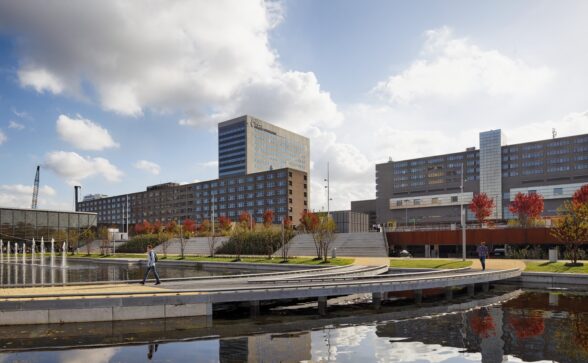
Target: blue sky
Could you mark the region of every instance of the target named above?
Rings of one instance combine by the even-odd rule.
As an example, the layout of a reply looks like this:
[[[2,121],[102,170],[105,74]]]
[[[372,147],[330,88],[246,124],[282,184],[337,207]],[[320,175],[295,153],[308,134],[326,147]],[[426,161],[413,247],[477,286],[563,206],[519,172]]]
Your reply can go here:
[[[374,164],[392,158],[396,160],[453,151],[478,144],[477,132],[502,127],[510,143],[549,138],[554,127],[561,136],[588,132],[588,100],[585,96],[588,77],[588,25],[583,17],[588,11],[588,3],[581,1],[270,1],[153,1],[147,6],[137,3],[79,1],[74,4],[58,0],[21,2],[0,0],[0,205],[29,206],[35,165],[42,165],[40,208],[71,209],[74,183],[82,185],[82,194],[101,193],[112,195],[142,190],[148,185],[166,181],[186,182],[216,178],[217,145],[215,123],[246,112],[311,137],[312,181],[311,208],[322,209],[325,203],[322,182],[330,161],[333,208],[348,208],[350,200],[374,198]]]

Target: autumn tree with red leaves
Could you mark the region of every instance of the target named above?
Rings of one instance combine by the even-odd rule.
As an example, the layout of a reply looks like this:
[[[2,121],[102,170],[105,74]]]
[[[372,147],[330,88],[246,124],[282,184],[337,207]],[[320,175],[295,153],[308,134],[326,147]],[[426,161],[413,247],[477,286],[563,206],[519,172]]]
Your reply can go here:
[[[231,228],[232,224],[232,222],[230,218],[226,216],[220,216],[218,220],[220,231],[224,234],[228,233]]]
[[[470,210],[475,214],[476,218],[480,224],[483,224],[486,220],[492,213],[495,206],[494,200],[492,198],[488,197],[486,193],[478,193],[473,197],[471,202],[469,206]]]
[[[242,211],[239,216],[238,222],[246,229],[249,230],[253,230],[255,226],[255,222],[250,214],[246,211]]]
[[[588,204],[588,184],[585,184],[579,189],[574,193],[572,200],[574,204]]]
[[[539,218],[544,209],[544,202],[543,198],[540,194],[534,193],[524,194],[520,192],[516,194],[514,201],[513,199],[509,206],[509,211],[516,215],[517,215],[520,225],[526,227],[534,220]]]

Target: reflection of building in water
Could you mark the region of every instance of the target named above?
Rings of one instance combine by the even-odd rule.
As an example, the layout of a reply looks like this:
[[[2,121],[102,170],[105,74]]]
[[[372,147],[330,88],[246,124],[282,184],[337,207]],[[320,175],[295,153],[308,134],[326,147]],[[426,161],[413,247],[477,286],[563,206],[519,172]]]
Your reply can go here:
[[[265,334],[246,337],[223,339],[220,340],[219,355],[221,363],[246,362],[259,362],[269,360],[277,362],[297,362],[311,359],[311,335],[307,332],[301,333],[275,334]]]

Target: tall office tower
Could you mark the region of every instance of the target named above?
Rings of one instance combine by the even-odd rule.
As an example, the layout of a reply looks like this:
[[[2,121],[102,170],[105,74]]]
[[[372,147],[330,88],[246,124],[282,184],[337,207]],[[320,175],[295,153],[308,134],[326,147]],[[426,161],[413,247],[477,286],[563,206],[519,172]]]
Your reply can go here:
[[[487,195],[495,201],[495,207],[491,214],[491,218],[496,219],[502,219],[502,152],[501,154],[503,136],[501,130],[499,129],[479,133],[480,146],[479,159],[480,164],[479,179],[479,191]]]
[[[218,127],[219,143],[219,178],[234,175],[243,175],[275,169],[290,168],[309,173],[310,169],[310,144],[308,138],[276,126],[248,115],[240,117],[219,123]]]

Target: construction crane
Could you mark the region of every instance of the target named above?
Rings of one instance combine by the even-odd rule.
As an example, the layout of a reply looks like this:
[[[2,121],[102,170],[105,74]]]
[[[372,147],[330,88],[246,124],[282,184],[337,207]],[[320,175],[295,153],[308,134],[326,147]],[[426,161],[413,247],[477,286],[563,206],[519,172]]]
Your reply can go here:
[[[37,209],[37,205],[39,189],[39,182],[40,166],[38,165],[36,169],[33,192],[31,209]]]

